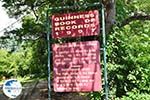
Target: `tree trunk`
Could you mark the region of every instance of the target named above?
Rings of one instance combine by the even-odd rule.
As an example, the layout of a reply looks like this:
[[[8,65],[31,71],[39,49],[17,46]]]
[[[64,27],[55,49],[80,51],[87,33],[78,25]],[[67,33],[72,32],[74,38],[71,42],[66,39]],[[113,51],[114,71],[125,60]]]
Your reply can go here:
[[[109,33],[112,27],[115,22],[116,8],[115,0],[102,0],[103,5],[104,3],[105,11],[105,15],[106,29],[106,33]]]

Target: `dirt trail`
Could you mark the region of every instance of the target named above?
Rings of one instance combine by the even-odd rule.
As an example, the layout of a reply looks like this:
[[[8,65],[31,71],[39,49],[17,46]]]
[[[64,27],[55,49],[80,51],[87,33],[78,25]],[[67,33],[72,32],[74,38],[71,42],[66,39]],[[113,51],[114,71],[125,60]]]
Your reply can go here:
[[[47,97],[48,99],[47,86],[47,81],[35,81],[37,82],[28,83],[23,86],[24,87],[22,92],[20,96],[19,96],[15,99],[14,100],[48,100]],[[57,93],[53,91],[51,93],[51,100],[91,100],[88,97],[79,95],[79,93]],[[0,90],[0,100],[13,100],[11,99],[7,98],[3,93],[1,88]]]

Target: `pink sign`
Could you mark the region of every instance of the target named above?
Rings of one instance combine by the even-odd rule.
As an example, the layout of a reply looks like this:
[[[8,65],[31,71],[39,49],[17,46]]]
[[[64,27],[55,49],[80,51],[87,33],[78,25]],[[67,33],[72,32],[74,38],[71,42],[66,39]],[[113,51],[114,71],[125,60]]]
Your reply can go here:
[[[99,12],[96,10],[91,11],[83,12],[73,13],[53,15],[52,18],[52,37],[55,38],[73,37],[86,36],[98,35],[99,33]]]
[[[53,53],[54,79],[54,91],[57,92],[76,92],[80,91],[82,92],[95,91],[99,91],[102,89],[101,82],[100,61],[100,57],[99,42],[97,41],[88,41],[86,42],[78,42],[70,43],[58,44],[54,44],[52,45]]]

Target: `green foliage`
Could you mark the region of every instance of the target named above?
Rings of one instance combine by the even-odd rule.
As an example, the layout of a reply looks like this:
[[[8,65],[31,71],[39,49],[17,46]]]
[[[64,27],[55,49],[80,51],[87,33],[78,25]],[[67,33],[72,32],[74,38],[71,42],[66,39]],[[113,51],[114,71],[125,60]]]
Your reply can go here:
[[[0,74],[2,78],[2,76],[7,77],[15,76],[20,76],[24,77],[22,76],[29,74],[29,70],[30,66],[29,65],[31,57],[31,55],[29,51],[30,50],[21,50],[17,52],[11,53],[10,53],[7,51],[3,49],[1,49],[0,52]]]
[[[108,47],[108,57],[109,79],[110,84],[109,82],[110,87],[113,91],[110,92],[118,97],[125,95],[128,91],[132,91],[131,90],[136,88],[137,89],[141,92],[144,92],[149,93],[150,91],[150,83],[149,85],[150,77],[150,55],[149,57],[150,51],[150,45],[149,47],[150,41],[150,30],[148,27],[150,26],[150,22],[148,21],[143,22],[137,21],[136,21],[128,25],[121,29],[116,28],[114,33],[113,34],[109,36]],[[115,90],[114,88],[115,86]]]
[[[32,50],[32,57],[30,61],[31,61],[30,66],[31,66],[30,70],[31,74],[34,74],[38,76],[38,77],[47,75],[47,58],[46,45],[47,45],[46,41],[45,41],[42,39],[39,40],[33,45]]]
[[[125,5],[125,3],[126,5],[125,0],[117,0],[116,3],[116,7],[117,5],[116,10],[116,19],[117,23],[121,23],[123,19],[124,20],[127,16],[128,18],[128,15],[130,12],[129,8]]]
[[[129,6],[132,7],[132,10],[138,12],[140,12],[149,13],[150,5],[149,7],[150,1],[150,0],[133,0],[129,2]]]
[[[147,99],[143,99],[141,98],[145,98],[144,95],[147,96],[150,91],[150,84],[149,86],[150,76],[150,48],[149,43],[150,45],[150,21],[140,21],[135,20],[125,26],[121,28],[116,26],[110,35],[108,35],[108,40],[107,45],[108,45],[107,49],[108,57],[108,77],[110,90],[110,94],[111,98],[121,97],[124,96],[121,100],[140,100],[139,98],[143,100],[148,100]],[[131,0],[133,1],[128,0],[124,1],[125,0],[117,0],[117,20],[119,24],[134,13],[140,13],[144,14],[149,13],[148,8],[149,10],[149,0]],[[140,92],[139,93],[133,93],[129,91],[131,91],[135,89],[136,89]],[[135,98],[134,95],[132,94],[135,94]]]
[[[128,92],[126,96],[124,96],[121,98],[117,98],[114,100],[149,100],[150,96],[148,93],[144,93],[132,92]]]
[[[92,92],[87,95],[90,97],[90,100],[103,100],[103,96],[102,92]]]
[[[0,50],[0,56],[1,54],[0,59],[0,75],[4,74],[6,72],[7,64],[7,59],[6,61],[7,56],[7,52],[4,50]]]

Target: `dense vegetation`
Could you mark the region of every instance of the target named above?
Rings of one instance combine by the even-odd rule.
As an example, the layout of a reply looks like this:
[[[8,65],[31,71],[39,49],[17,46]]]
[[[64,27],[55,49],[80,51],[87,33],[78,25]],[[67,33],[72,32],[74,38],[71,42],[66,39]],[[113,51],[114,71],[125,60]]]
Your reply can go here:
[[[150,96],[150,83],[149,85],[150,79],[150,0],[116,0],[116,14],[115,21],[110,29],[107,34],[107,51],[108,73],[109,91],[109,95],[110,99],[114,100],[149,100]],[[12,76],[17,77],[24,77],[28,76],[41,77],[47,77],[47,52],[46,29],[45,25],[46,23],[46,11],[49,6],[51,7],[67,5],[73,5],[75,0],[63,0],[63,2],[56,0],[0,0],[4,3],[3,5],[8,13],[10,17],[22,18],[22,26],[21,28],[5,32],[5,35],[0,38],[0,79],[4,76],[8,78]],[[89,94],[92,100],[99,100],[100,97],[103,100],[104,95],[103,91],[99,93],[93,93]],[[82,3],[89,3],[98,2],[98,0],[78,0]],[[110,0],[103,0],[104,4],[105,3]],[[64,12],[62,11],[56,11],[59,12]],[[109,6],[105,6],[106,8]]]

